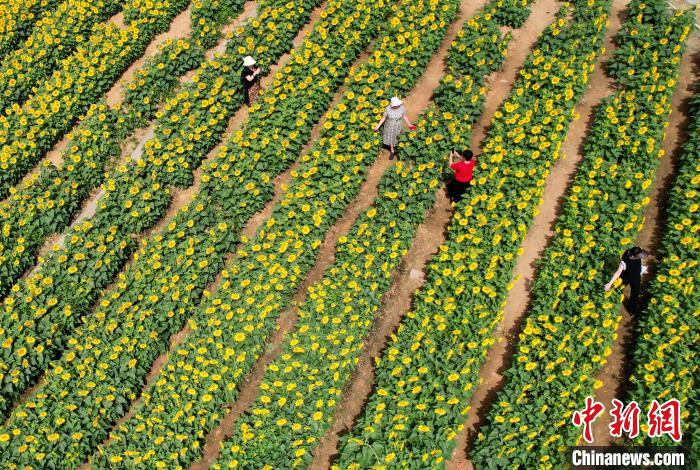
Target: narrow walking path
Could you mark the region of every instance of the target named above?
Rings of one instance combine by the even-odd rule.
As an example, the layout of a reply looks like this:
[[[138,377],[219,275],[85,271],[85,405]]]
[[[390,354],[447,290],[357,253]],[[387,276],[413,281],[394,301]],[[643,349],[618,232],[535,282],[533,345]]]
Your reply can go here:
[[[410,308],[414,292],[424,284],[424,269],[445,239],[445,230],[452,217],[452,209],[443,191],[439,191],[435,204],[427,215],[424,223],[419,226],[414,242],[394,277],[391,289],[384,297],[383,304],[372,332],[365,341],[363,351],[354,375],[347,387],[333,420],[333,424],[314,452],[314,460],[309,468],[316,469],[329,468],[337,449],[339,436],[351,428],[355,419],[361,412],[365,402],[372,390],[374,379],[374,358],[381,354],[389,337]],[[491,119],[510,89],[510,85],[513,81],[532,44],[539,34],[549,23],[546,19],[541,23],[530,19],[521,29],[514,31],[506,64],[503,70],[493,75],[489,81],[492,85],[487,93],[486,106],[481,118],[474,126],[472,132],[472,148],[478,148],[475,142],[480,142]],[[459,19],[452,25],[442,47],[431,62],[430,73],[425,74],[415,92],[406,99],[408,110],[412,118],[429,105],[432,89],[436,87],[443,72],[443,65],[449,46],[464,22],[486,3],[475,3],[462,2]],[[540,0],[534,7],[546,12],[546,18],[553,18],[557,3],[553,0]],[[526,48],[522,53],[520,47]]]
[[[191,20],[191,15],[192,5],[190,4],[187,8],[174,18],[170,25],[169,30],[159,35],[150,43],[142,57],[133,62],[106,94],[106,102],[110,107],[114,107],[122,102],[124,93],[124,86],[131,80],[138,69],[150,58],[155,56],[158,52],[161,45],[168,40],[173,40],[187,38],[190,34],[192,29]]]
[[[78,224],[93,217],[96,212],[100,200],[105,192],[98,186],[83,203],[82,208],[75,217],[73,221],[63,232],[47,238],[39,253],[39,257],[45,257],[49,251],[56,247],[60,248],[64,246],[65,233]],[[148,47],[139,65],[135,67],[136,61],[130,69],[132,74],[142,65],[146,58],[154,56],[163,42],[169,39],[189,36],[191,29],[190,17],[191,11],[191,6],[175,18],[169,31],[158,36]],[[135,161],[141,159],[146,143],[154,137],[155,120],[148,127],[135,130],[133,135],[122,143],[122,153],[112,166],[117,166],[130,159]],[[222,30],[230,30],[238,28],[241,24],[255,14],[257,6],[256,0],[249,0],[244,6],[242,13],[225,26]],[[124,92],[123,85],[129,81],[123,76],[107,94],[113,97],[108,102],[112,107],[117,106],[124,98]],[[59,165],[68,142],[67,136],[60,145],[50,152],[51,161],[55,165]],[[186,199],[188,194],[186,189],[176,193],[173,200],[177,205],[180,199]],[[228,39],[224,36],[210,52],[214,49],[219,49],[223,50]],[[270,81],[270,77],[265,77],[261,82],[263,86]],[[30,274],[34,273],[40,264],[36,265]],[[185,204],[181,202],[176,207],[180,207]],[[159,229],[164,225],[159,225]]]
[[[665,153],[661,160],[649,194],[650,201],[645,210],[643,218],[644,224],[636,239],[636,245],[644,248],[655,254],[664,233],[666,221],[665,209],[669,190],[673,182],[676,166],[676,160],[686,136],[685,132],[687,117],[687,100],[692,96],[694,80],[698,75],[698,66],[693,65],[700,57],[700,35],[696,32],[687,39],[687,50],[682,59],[678,80],[677,88],[672,97],[670,114],[662,148]],[[604,384],[597,390],[594,398],[605,406],[605,410],[593,424],[594,445],[610,445],[613,439],[610,435],[608,426],[612,420],[608,412],[611,408],[612,399],[616,398],[625,401],[625,389],[631,370],[631,353],[635,343],[635,331],[636,321],[624,308],[620,308],[621,320],[617,330],[611,353],[597,377]],[[646,404],[640,404],[644,413]]]
[[[603,98],[613,93],[612,84],[605,74],[602,65],[614,48],[612,40],[620,27],[628,0],[613,0],[608,28],[604,40],[605,53],[600,57],[594,71],[590,77],[588,88],[575,108],[579,118],[572,122],[561,150],[562,157],[555,164],[546,182],[539,210],[522,244],[523,251],[518,258],[513,273],[513,286],[506,299],[503,311],[503,322],[497,331],[499,335],[497,341],[491,348],[481,369],[481,383],[474,392],[469,404],[470,410],[463,429],[456,438],[457,445],[448,466],[454,469],[473,468],[467,456],[473,442],[496,394],[504,382],[501,374],[509,365],[522,320],[525,316],[530,303],[530,288],[536,273],[535,262],[541,255],[552,234],[561,203],[581,158],[582,145],[595,108]]]

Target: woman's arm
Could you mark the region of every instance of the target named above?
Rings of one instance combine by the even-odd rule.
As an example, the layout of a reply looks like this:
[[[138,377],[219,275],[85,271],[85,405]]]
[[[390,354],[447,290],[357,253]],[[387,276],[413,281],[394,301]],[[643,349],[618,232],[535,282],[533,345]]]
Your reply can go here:
[[[385,121],[386,116],[384,115],[377,124],[373,128],[375,131],[379,129]]]
[[[245,76],[246,80],[250,82],[254,81],[256,76],[261,72],[261,70],[260,68],[256,68],[251,75],[249,75]]]
[[[609,282],[604,286],[606,292],[610,290],[612,286],[617,280],[625,269],[625,265],[621,262],[617,270],[613,275]]]
[[[404,113],[403,116],[403,118],[407,125],[410,127],[412,126],[412,124],[409,120],[406,113]]]

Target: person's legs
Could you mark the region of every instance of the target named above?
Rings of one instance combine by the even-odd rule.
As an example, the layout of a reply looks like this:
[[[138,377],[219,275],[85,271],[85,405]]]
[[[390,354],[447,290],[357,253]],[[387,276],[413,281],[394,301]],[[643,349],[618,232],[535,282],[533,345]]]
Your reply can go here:
[[[454,202],[458,202],[462,200],[463,196],[464,193],[469,186],[470,182],[457,182],[455,179],[455,192],[453,200]]]
[[[456,190],[455,188],[456,180],[452,179],[447,183],[446,188],[447,194],[449,198],[452,202],[454,202],[456,195]]]
[[[640,284],[639,282],[630,282],[629,287],[630,285],[630,293],[627,305],[627,309],[630,314],[635,315],[638,313],[639,304]]]
[[[390,145],[386,143],[382,143],[382,148],[389,151],[391,157],[391,147]]]

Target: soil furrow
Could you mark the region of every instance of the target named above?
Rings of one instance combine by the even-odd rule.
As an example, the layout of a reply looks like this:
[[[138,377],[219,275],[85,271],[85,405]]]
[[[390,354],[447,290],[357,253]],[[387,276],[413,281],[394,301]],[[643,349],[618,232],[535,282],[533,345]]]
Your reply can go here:
[[[467,455],[497,391],[504,383],[501,373],[508,367],[520,327],[530,302],[530,289],[535,273],[535,263],[542,253],[552,235],[561,204],[581,158],[582,145],[596,107],[603,98],[613,93],[611,80],[605,75],[602,65],[610,55],[614,47],[612,40],[621,26],[624,11],[628,0],[614,0],[604,41],[605,53],[599,59],[595,69],[590,78],[588,88],[576,108],[579,118],[572,122],[562,148],[562,158],[557,161],[547,179],[538,214],[534,219],[522,245],[523,252],[518,257],[513,273],[513,286],[506,299],[503,311],[503,321],[498,330],[499,338],[489,351],[481,370],[481,384],[475,391],[469,403],[470,411],[463,430],[456,438],[457,444],[450,463],[450,468],[472,468]]]
[[[649,195],[650,201],[646,208],[643,216],[644,224],[637,237],[635,244],[646,249],[655,255],[664,232],[666,223],[665,209],[668,197],[668,192],[673,182],[677,157],[684,141],[687,116],[687,101],[692,96],[694,79],[697,75],[697,64],[700,57],[700,36],[696,33],[687,39],[687,51],[682,58],[678,79],[677,88],[672,97],[671,104],[672,113],[669,117],[663,147],[665,153],[660,162]],[[636,342],[635,334],[636,320],[624,308],[620,308],[621,320],[617,330],[611,353],[597,377],[604,385],[596,391],[594,398],[605,406],[605,411],[601,413],[593,424],[594,443],[589,445],[603,446],[610,445],[613,439],[610,435],[608,427],[612,419],[608,412],[612,406],[612,399],[616,398],[625,402],[625,390],[631,370],[631,354]],[[654,273],[653,266],[650,266],[650,275],[647,282]],[[644,411],[647,404],[639,404]],[[587,445],[583,440],[580,445]]]
[[[351,428],[373,388],[374,376],[374,358],[380,356],[389,337],[411,306],[413,293],[423,285],[425,268],[445,239],[447,226],[452,217],[452,208],[444,192],[439,191],[435,204],[418,230],[413,244],[394,276],[392,286],[385,296],[374,327],[367,340],[354,375],[346,387],[344,395],[334,417],[332,427],[324,436],[314,453],[314,460],[310,468],[315,469],[328,468],[336,452],[339,435]],[[529,19],[522,28],[512,32],[513,36],[504,68],[490,77],[484,112],[472,129],[472,147],[476,149],[486,133],[484,127],[488,125],[495,112],[505,98],[510,87],[501,85],[513,82],[530,48],[527,38],[532,37],[531,43],[549,22],[545,20],[540,25]],[[442,47],[434,59],[429,72],[425,74],[415,92],[406,99],[407,107],[412,117],[428,106],[432,89],[436,87],[443,72],[443,62],[450,44],[466,19],[473,15],[484,4],[464,2],[461,6],[459,20],[452,25]],[[532,7],[546,12],[545,17],[552,19],[556,9],[554,0],[541,0]]]

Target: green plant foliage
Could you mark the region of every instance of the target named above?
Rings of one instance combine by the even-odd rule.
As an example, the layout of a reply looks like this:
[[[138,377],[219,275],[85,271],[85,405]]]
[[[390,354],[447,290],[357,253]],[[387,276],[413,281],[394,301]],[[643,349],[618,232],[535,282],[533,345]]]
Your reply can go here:
[[[566,8],[581,11],[580,15],[561,16],[548,27],[527,59],[509,96],[495,115],[478,160],[474,182],[466,198],[456,205],[456,212],[448,230],[447,239],[429,265],[425,284],[414,296],[412,307],[387,345],[384,355],[376,364],[375,389],[350,433],[341,437],[337,467],[343,469],[393,467],[429,468],[442,465],[451,454],[456,434],[462,429],[469,399],[479,383],[479,369],[494,339],[494,331],[502,317],[501,309],[510,286],[512,270],[529,225],[536,214],[549,169],[557,158],[576,104],[585,89],[593,65],[601,52],[609,1],[577,2]]]
[[[498,393],[470,457],[476,465],[484,468],[520,465],[526,467],[558,467],[564,463],[566,446],[575,445],[581,436],[581,430],[571,424],[571,413],[584,407],[584,400],[600,385],[594,378],[609,356],[620,319],[620,290],[605,292],[603,287],[611,273],[605,270],[606,258],[615,257],[632,245],[641,226],[643,211],[648,202],[648,192],[660,157],[665,123],[670,109],[670,97],[675,87],[682,46],[693,22],[689,14],[672,15],[665,12],[651,28],[631,14],[621,30],[621,37],[644,36],[635,48],[624,47],[614,54],[613,63],[628,63],[629,72],[618,75],[632,77],[619,92],[605,99],[597,110],[583,150],[583,158],[562,208],[551,243],[541,259],[532,292],[533,302],[524,320],[512,366],[506,372],[507,384]],[[631,61],[621,60],[623,52],[641,61],[651,56],[659,58],[654,67],[640,72]]]

